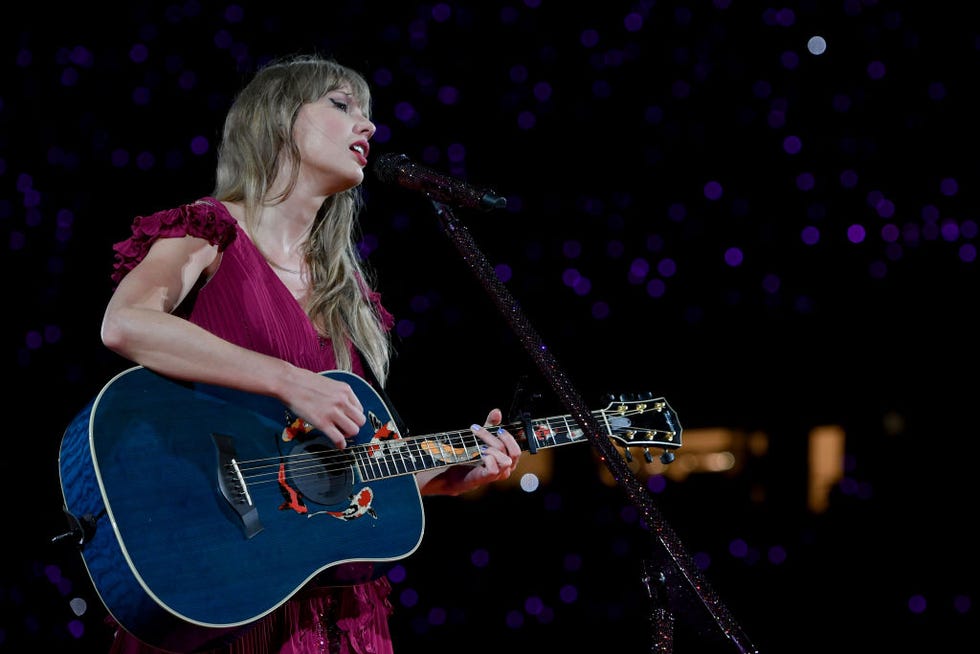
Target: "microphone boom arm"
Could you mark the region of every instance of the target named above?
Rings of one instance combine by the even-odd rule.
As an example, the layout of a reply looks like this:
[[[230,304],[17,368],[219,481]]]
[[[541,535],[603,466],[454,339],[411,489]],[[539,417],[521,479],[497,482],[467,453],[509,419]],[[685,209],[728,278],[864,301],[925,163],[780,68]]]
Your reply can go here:
[[[757,650],[741,629],[685,550],[678,537],[654,505],[646,489],[635,477],[611,440],[601,436],[602,432],[590,410],[522,311],[518,303],[499,279],[466,227],[458,221],[448,205],[434,200],[432,204],[446,234],[453,242],[467,264],[483,286],[557,395],[599,453],[601,459],[635,507],[640,511],[651,535],[659,546],[656,558],[659,564],[665,593],[664,604],[654,612],[662,622],[667,599],[683,600],[685,605],[696,608],[701,621],[731,640],[741,654],[758,654]],[[671,643],[659,643],[653,651],[666,653],[671,651]],[[663,639],[671,631],[665,621],[657,630]],[[644,568],[645,579],[650,570]],[[668,595],[667,588],[675,592]]]

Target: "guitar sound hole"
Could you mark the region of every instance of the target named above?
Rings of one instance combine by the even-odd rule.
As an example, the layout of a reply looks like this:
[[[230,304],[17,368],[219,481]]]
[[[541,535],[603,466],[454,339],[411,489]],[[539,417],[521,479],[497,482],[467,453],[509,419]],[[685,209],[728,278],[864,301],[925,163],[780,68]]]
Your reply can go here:
[[[323,439],[318,439],[299,444],[290,453],[287,473],[295,486],[307,500],[325,505],[329,505],[347,501],[352,491],[353,483],[353,460],[349,454],[335,448]]]

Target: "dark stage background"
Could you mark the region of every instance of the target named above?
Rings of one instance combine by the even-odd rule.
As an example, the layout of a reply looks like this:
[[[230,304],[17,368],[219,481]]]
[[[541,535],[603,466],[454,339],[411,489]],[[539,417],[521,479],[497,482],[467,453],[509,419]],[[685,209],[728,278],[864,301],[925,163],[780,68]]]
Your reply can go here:
[[[375,156],[391,151],[506,195],[506,211],[458,213],[584,398],[598,409],[606,392],[649,392],[667,397],[690,438],[666,471],[635,470],[658,508],[751,642],[763,652],[976,651],[977,598],[975,517],[977,349],[977,75],[980,35],[965,3],[811,0],[772,5],[743,1],[561,3],[528,1],[508,3],[30,3],[4,20],[0,42],[0,218],[6,298],[4,315],[6,545],[0,591],[0,650],[103,652],[111,638],[77,552],[49,541],[64,529],[57,454],[63,430],[81,407],[127,364],[104,351],[97,330],[110,289],[111,244],[125,237],[132,218],[210,193],[217,136],[231,97],[259,64],[276,55],[315,50],[362,70],[374,84]],[[540,488],[527,493],[514,484],[469,497],[426,500],[426,536],[394,582],[396,652],[559,651],[592,642],[607,652],[651,651],[640,562],[652,554],[648,530],[588,444],[556,450],[539,470]],[[495,404],[506,408],[520,378],[541,392],[541,416],[566,412],[452,245],[423,197],[367,177],[363,252],[378,270],[385,302],[400,321],[390,396],[415,433],[464,428]],[[830,428],[845,436],[821,505],[810,504],[813,431]],[[677,614],[676,652],[738,651],[695,611]],[[715,472],[681,455],[720,432],[729,466]]]

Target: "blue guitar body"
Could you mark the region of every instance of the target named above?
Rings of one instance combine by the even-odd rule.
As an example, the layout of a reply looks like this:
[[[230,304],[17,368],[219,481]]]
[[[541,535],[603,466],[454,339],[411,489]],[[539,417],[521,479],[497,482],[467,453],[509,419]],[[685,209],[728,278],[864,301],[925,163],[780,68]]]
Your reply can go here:
[[[267,398],[209,386],[181,384],[138,366],[119,374],[80,412],[64,433],[59,462],[66,513],[95,520],[94,532],[80,547],[85,566],[106,608],[119,623],[144,642],[175,651],[196,651],[222,643],[277,607],[328,567],[340,581],[364,580],[377,575],[376,564],[404,558],[418,547],[425,527],[421,499],[414,476],[397,469],[382,484],[363,481],[350,459],[333,466],[330,457],[344,451],[326,448],[324,439],[299,429],[297,438],[287,428],[293,421],[283,405]],[[356,442],[369,443],[391,418],[387,408],[368,383],[356,375],[334,371],[324,373],[352,384],[367,413],[376,419],[366,424]],[[239,477],[228,461],[256,463],[244,495],[234,487]],[[371,503],[357,504],[366,495]]]
[[[459,464],[479,464],[483,443],[469,429],[403,438],[379,394],[360,376],[338,370],[321,373],[351,385],[369,419],[342,451],[274,399],[215,386],[181,383],[138,366],[120,373],[75,417],[63,436],[59,459],[65,513],[78,524],[78,546],[91,580],[107,610],[122,627],[149,645],[176,652],[198,652],[230,641],[318,576],[330,583],[354,583],[371,579],[418,548],[424,531],[424,512],[414,473]],[[665,462],[681,444],[681,426],[665,400],[648,396],[633,400],[620,399],[592,414],[597,426],[626,448],[663,448]],[[503,424],[526,452],[588,440],[578,423],[568,415]]]

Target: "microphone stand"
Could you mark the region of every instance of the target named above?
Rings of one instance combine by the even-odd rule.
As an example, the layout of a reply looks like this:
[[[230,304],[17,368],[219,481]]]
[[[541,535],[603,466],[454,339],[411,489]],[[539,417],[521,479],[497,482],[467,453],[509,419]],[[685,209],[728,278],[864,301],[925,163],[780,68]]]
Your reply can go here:
[[[758,653],[717,595],[708,584],[685,550],[677,536],[664,520],[643,485],[639,483],[610,440],[600,437],[601,431],[591,412],[528,320],[508,290],[501,282],[466,227],[457,219],[448,205],[430,198],[444,230],[498,308],[567,409],[599,452],[601,459],[631,501],[639,510],[654,539],[653,558],[644,562],[641,577],[650,599],[651,653],[670,654],[673,650],[674,608],[682,606],[698,611],[701,624],[720,631],[742,654]]]

